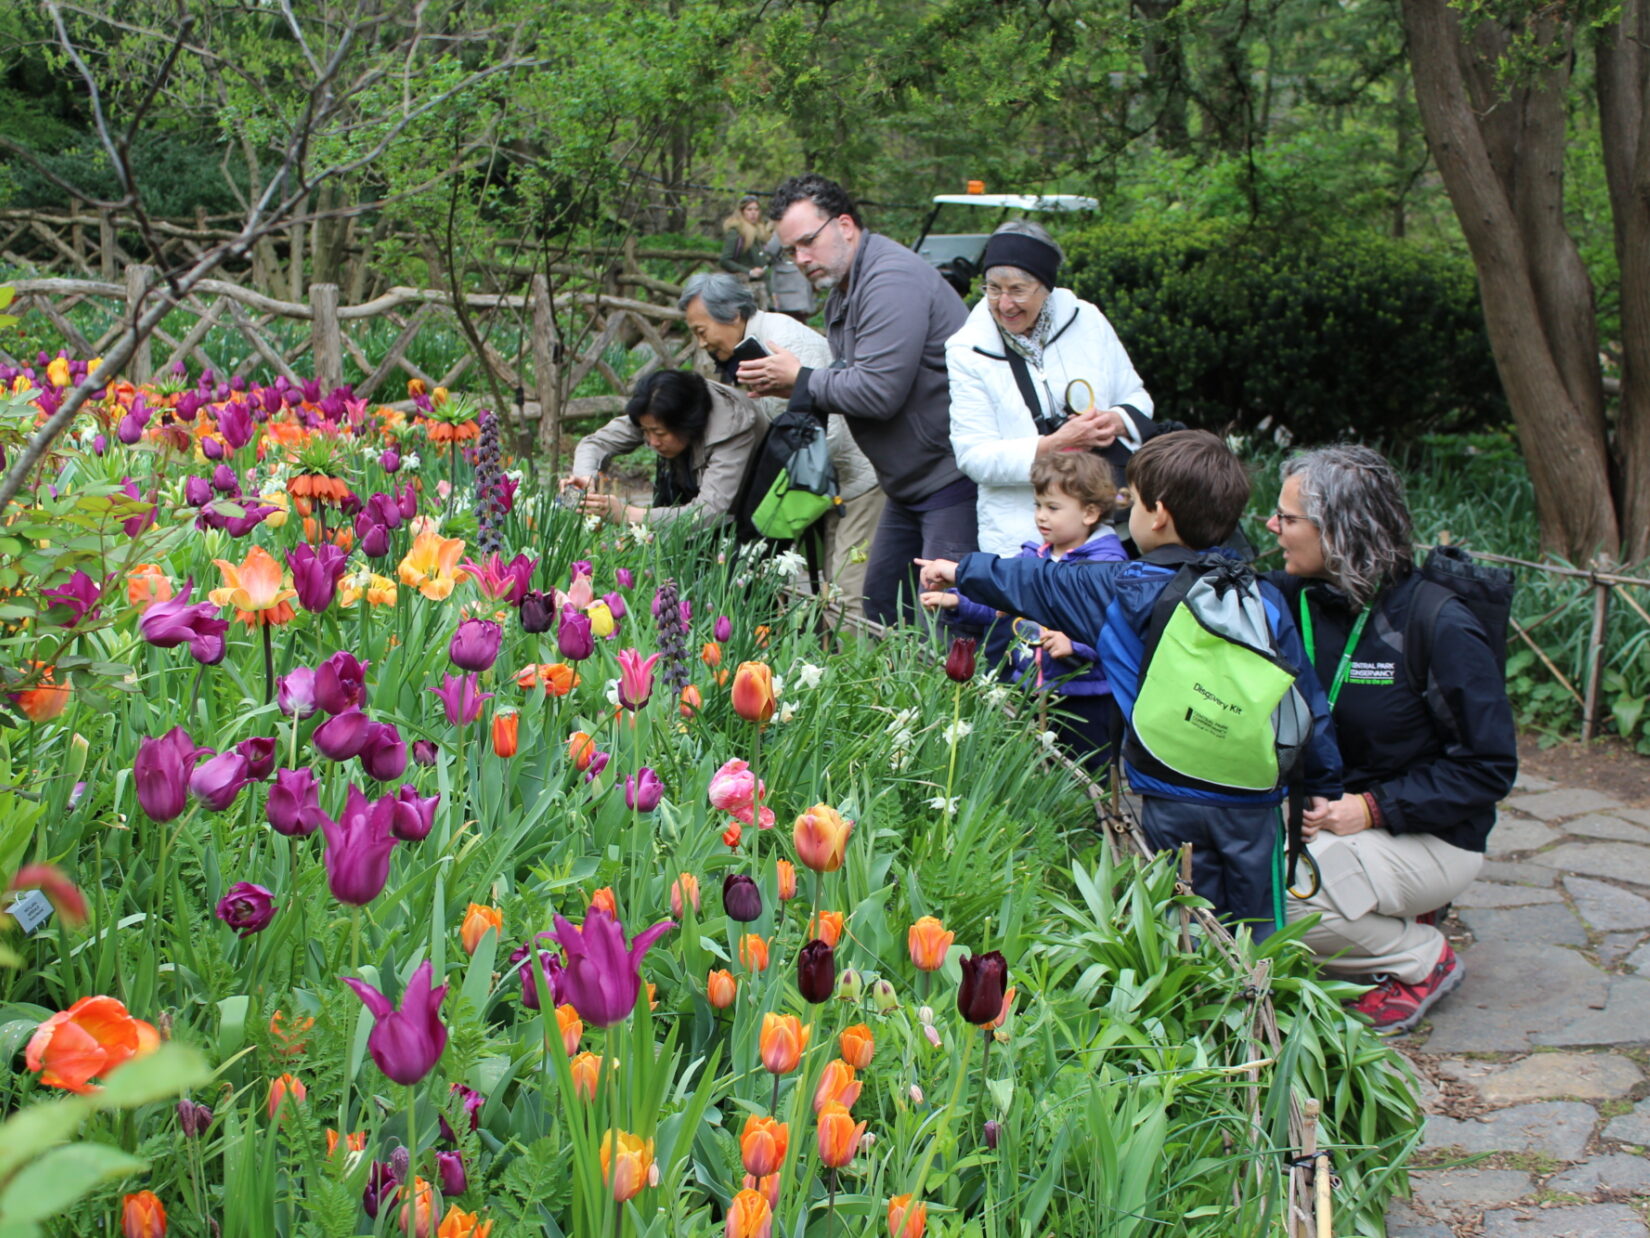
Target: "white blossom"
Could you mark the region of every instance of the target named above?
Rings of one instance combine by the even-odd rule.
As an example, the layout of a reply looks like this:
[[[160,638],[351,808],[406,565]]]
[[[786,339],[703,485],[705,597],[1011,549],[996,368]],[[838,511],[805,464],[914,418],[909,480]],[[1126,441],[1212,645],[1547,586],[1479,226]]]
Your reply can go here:
[[[421,460],[419,455],[415,452],[404,455],[402,459],[402,469],[415,471],[419,469],[421,465]]]
[[[961,796],[953,796],[948,800],[944,795],[933,797],[927,801],[929,807],[937,811],[955,813],[961,801]]]
[[[1046,748],[1052,751],[1056,748],[1058,737],[1056,732],[1052,730],[1046,730],[1039,733],[1038,738],[1040,743]]]
[[[800,665],[797,671],[797,678],[800,686],[806,689],[811,689],[818,686],[826,668],[805,662]]]
[[[619,687],[620,681],[617,679],[612,679],[607,681],[605,688],[605,694],[606,698],[610,704],[616,707],[620,704],[619,697]]]
[[[798,713],[798,708],[793,702],[785,702],[781,707],[778,714],[778,720],[782,725],[791,722]]]
[[[973,730],[973,726],[971,722],[959,719],[945,728],[943,735],[948,743],[955,743],[971,734]]]

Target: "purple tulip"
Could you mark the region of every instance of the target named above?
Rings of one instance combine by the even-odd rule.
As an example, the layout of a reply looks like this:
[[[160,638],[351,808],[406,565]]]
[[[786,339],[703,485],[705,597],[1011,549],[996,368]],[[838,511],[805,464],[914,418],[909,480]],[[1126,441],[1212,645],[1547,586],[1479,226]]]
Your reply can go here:
[[[180,1128],[186,1137],[194,1138],[204,1134],[211,1124],[213,1119],[212,1110],[203,1104],[185,1098],[178,1102],[177,1109]]]
[[[388,781],[400,777],[406,768],[408,760],[407,746],[402,740],[398,730],[393,724],[371,723],[369,728],[366,741],[358,754],[363,768],[369,776],[378,781]]]
[[[254,435],[255,427],[250,412],[244,404],[238,401],[233,401],[222,408],[217,422],[218,430],[232,450],[238,450],[246,445]]]
[[[656,810],[663,794],[663,785],[654,770],[649,767],[642,767],[636,775],[626,776],[624,799],[627,807],[639,812],[648,813]]]
[[[599,908],[589,912],[579,929],[558,914],[555,918],[555,935],[568,959],[563,978],[564,995],[587,1025],[603,1029],[626,1018],[635,1006],[641,987],[639,963],[652,943],[676,925],[674,921],[664,920],[637,935],[627,947],[622,924]]]
[[[147,414],[141,414],[135,411],[131,411],[122,416],[117,424],[116,437],[124,445],[133,445],[141,441],[144,429],[149,418]]]
[[[200,449],[205,459],[213,461],[220,461],[224,453],[224,448],[218,439],[208,436],[200,440]]]
[[[379,492],[370,496],[363,515],[389,530],[394,530],[400,527],[404,520],[399,503],[393,495]]]
[[[588,578],[593,577],[594,571],[593,561],[587,560],[576,560],[571,563],[569,573],[570,584],[576,583],[579,577],[583,576]]]
[[[312,742],[323,755],[334,761],[345,761],[360,754],[367,742],[373,723],[357,708],[353,707],[330,718],[316,728],[311,737]]]
[[[391,549],[389,531],[384,525],[373,520],[368,513],[364,512],[356,516],[354,525],[359,547],[363,555],[371,559],[380,559],[389,555]]]
[[[309,836],[327,819],[318,802],[318,784],[313,770],[307,766],[296,769],[281,768],[275,772],[274,783],[266,799],[266,818],[273,829],[288,837]]]
[[[434,813],[440,799],[439,793],[428,797],[421,797],[413,784],[403,784],[392,801],[393,806],[392,829],[396,837],[405,842],[417,842],[427,837],[433,827]]]
[[[277,703],[282,714],[302,719],[312,716],[318,708],[315,696],[315,672],[307,667],[297,667],[287,675],[280,677],[277,682]]]
[[[315,671],[315,699],[320,708],[331,714],[340,714],[351,708],[364,708],[368,702],[364,673],[370,662],[361,662],[350,652],[340,651],[327,658]]]
[[[382,1208],[398,1194],[402,1182],[391,1162],[375,1160],[370,1165],[362,1200],[364,1210],[369,1218],[376,1219]]]
[[[121,521],[123,533],[129,538],[135,538],[147,528],[156,523],[158,507],[153,501],[145,501],[145,497],[136,482],[128,478],[123,480],[121,492],[132,500],[144,502],[144,509],[139,513]]]
[[[603,601],[607,606],[615,621],[624,619],[628,613],[627,606],[621,594],[616,591],[603,594]]]
[[[179,419],[186,422],[194,420],[200,407],[200,398],[195,391],[186,391],[181,395],[173,409],[174,415]]]
[[[253,737],[242,741],[235,746],[234,750],[246,759],[248,767],[247,774],[250,781],[261,782],[267,779],[273,771],[277,741],[274,737]]]
[[[463,670],[480,672],[491,668],[498,656],[502,639],[502,627],[495,621],[469,618],[459,624],[449,643],[449,657],[454,664]]]
[[[403,519],[410,520],[418,514],[418,493],[409,482],[396,496],[400,512]]]
[[[401,454],[393,448],[388,448],[380,454],[379,463],[384,472],[392,474],[398,471],[401,466]]]
[[[439,751],[438,747],[433,741],[420,739],[414,742],[412,746],[412,759],[416,764],[426,767],[434,767]]]
[[[347,564],[347,554],[340,546],[324,542],[314,548],[304,543],[287,553],[285,559],[293,574],[293,585],[297,592],[299,605],[312,613],[322,613],[330,607],[334,599],[338,582],[344,574]]]
[[[539,1010],[541,1006],[539,983],[543,982],[544,990],[549,996],[553,1007],[564,1003],[563,978],[565,974],[557,954],[528,944],[516,948],[509,957],[509,966],[517,971],[521,985],[522,1005],[528,1010]],[[537,967],[530,961],[530,957],[537,955]],[[544,932],[540,937],[552,936]]]
[[[320,827],[326,842],[324,858],[330,892],[341,902],[362,907],[376,898],[387,882],[392,851],[397,841],[391,829],[395,815],[394,802],[385,796],[371,802],[351,784],[344,808],[337,822],[323,816]]]
[[[634,583],[634,576],[630,569],[621,567],[615,572],[617,583],[621,588],[628,589],[632,587]]]
[[[477,1091],[459,1083],[453,1083],[450,1087],[450,1094],[457,1094],[461,1099],[462,1107],[469,1123],[469,1129],[473,1131],[479,1128],[481,1112],[486,1103],[486,1097]]]
[[[611,760],[611,754],[605,751],[597,751],[592,757],[585,771],[584,776],[587,783],[595,780],[605,769]]]
[[[184,495],[186,503],[191,506],[199,508],[212,501],[214,496],[211,484],[207,479],[198,475],[192,475],[186,479],[184,486]]]
[[[732,632],[731,620],[726,615],[719,615],[713,626],[713,638],[720,643],[725,643],[731,638]]]
[[[401,1007],[397,1010],[378,990],[357,979],[345,977],[345,983],[352,988],[375,1017],[375,1025],[368,1036],[368,1050],[379,1069],[392,1081],[408,1086],[418,1083],[434,1068],[446,1045],[448,1034],[439,1017],[439,1007],[447,991],[446,984],[432,989],[432,963],[426,959],[412,975],[402,995]]]
[[[231,806],[241,790],[249,782],[247,758],[238,752],[231,750],[212,756],[192,771],[188,787],[211,811],[223,811]]]
[[[222,660],[226,652],[225,634],[230,626],[229,621],[218,618],[218,607],[209,602],[190,604],[193,583],[191,578],[179,597],[150,605],[139,621],[140,633],[147,642],[161,648],[172,648],[187,641],[195,661],[213,666]]]
[[[228,496],[239,496],[241,492],[239,478],[233,469],[227,464],[220,463],[213,471],[211,482],[213,489],[219,493]]]
[[[558,647],[562,656],[571,661],[583,661],[594,653],[594,640],[588,616],[568,606],[562,609],[557,635]]]
[[[70,610],[70,616],[61,626],[73,627],[89,614],[95,621],[102,592],[101,586],[83,571],[77,569],[66,584],[42,592],[42,597],[49,600],[51,606],[67,606]]]
[[[468,1183],[462,1155],[457,1151],[441,1151],[436,1153],[437,1173],[443,1198],[451,1198],[461,1195],[466,1191]]]
[[[134,784],[139,804],[150,818],[158,823],[170,822],[180,816],[186,806],[190,780],[198,750],[183,727],[176,726],[160,738],[142,738],[134,762]]]
[[[261,885],[242,881],[234,883],[216,906],[217,917],[244,938],[262,931],[273,920],[276,910],[272,892]]]
[[[466,725],[474,721],[480,715],[482,703],[494,694],[479,692],[478,676],[473,673],[461,676],[444,674],[441,687],[426,689],[439,697],[444,706],[449,724],[457,726]]]
[[[100,457],[107,453],[108,447],[108,440],[106,435],[100,433],[95,435],[92,444],[92,449],[95,455]]]

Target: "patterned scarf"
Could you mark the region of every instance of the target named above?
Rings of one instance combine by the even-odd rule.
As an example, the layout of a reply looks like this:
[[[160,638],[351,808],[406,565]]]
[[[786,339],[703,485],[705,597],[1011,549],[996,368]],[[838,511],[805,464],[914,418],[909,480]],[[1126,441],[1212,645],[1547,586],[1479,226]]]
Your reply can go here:
[[[1039,370],[1043,368],[1043,355],[1052,327],[1051,298],[1047,298],[1030,330],[1024,335],[1012,334],[998,327],[1006,345],[1024,357]]]

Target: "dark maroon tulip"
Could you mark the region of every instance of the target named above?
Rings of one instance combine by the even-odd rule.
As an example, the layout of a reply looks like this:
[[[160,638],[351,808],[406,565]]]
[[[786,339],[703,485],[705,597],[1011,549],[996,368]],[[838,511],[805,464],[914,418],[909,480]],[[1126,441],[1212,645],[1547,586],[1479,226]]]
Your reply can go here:
[[[345,982],[354,990],[375,1017],[375,1025],[368,1035],[368,1050],[379,1069],[392,1081],[407,1086],[420,1082],[436,1065],[447,1043],[448,1033],[439,1016],[439,1007],[447,991],[447,986],[432,987],[433,965],[428,959],[415,970],[402,994],[401,1007],[396,1009],[378,990],[358,979],[345,978]]]
[[[259,884],[242,881],[234,883],[216,906],[216,916],[244,939],[261,931],[273,920],[276,910],[272,892]]]
[[[293,574],[293,586],[297,592],[299,605],[312,613],[322,613],[330,607],[335,597],[337,586],[347,567],[347,553],[340,547],[327,541],[313,547],[303,543],[285,554],[286,561]]]
[[[367,743],[373,724],[359,709],[353,707],[323,722],[312,734],[312,742],[323,755],[335,761],[343,761],[359,755]]]
[[[230,807],[249,779],[247,758],[234,749],[212,756],[193,770],[190,779],[190,789],[211,811],[223,811]]]
[[[571,661],[583,661],[594,653],[594,638],[588,616],[566,605],[562,610],[558,627],[558,647],[562,656]]]
[[[371,802],[351,784],[344,808],[337,821],[323,817],[321,828],[326,844],[324,857],[330,892],[341,902],[359,906],[369,903],[381,893],[388,878],[391,854],[397,841],[392,829],[395,814],[394,801],[387,796]]]
[[[436,764],[439,748],[433,741],[421,739],[413,743],[411,752],[413,761],[420,766],[432,767]]]
[[[959,684],[973,679],[976,669],[976,639],[959,637],[953,640],[945,662],[945,674]]]
[[[184,727],[176,726],[160,738],[142,738],[134,763],[134,784],[139,804],[150,818],[159,823],[169,822],[180,816],[186,806],[190,779],[198,751]]]
[[[451,661],[462,670],[479,672],[489,670],[496,661],[502,641],[502,630],[499,624],[490,620],[468,618],[460,623],[450,641],[449,654]]]
[[[531,634],[542,634],[550,629],[554,621],[553,600],[541,591],[528,591],[523,595],[519,609],[520,621],[524,632]]]
[[[977,1025],[993,1022],[1002,1012],[1007,974],[1006,960],[999,951],[991,952],[960,958],[962,972],[957,1001],[958,1011],[967,1022]]]
[[[248,768],[247,773],[250,781],[261,782],[269,777],[274,768],[277,740],[272,737],[254,737],[242,741],[235,745],[234,751],[246,758]]]
[[[309,668],[300,666],[277,680],[277,701],[279,709],[284,715],[297,717],[301,719],[311,717],[318,708],[315,696],[315,672]]]
[[[427,797],[419,796],[417,787],[412,784],[403,784],[394,798],[392,829],[398,839],[409,842],[420,841],[427,837],[433,827],[434,812],[440,801],[440,793]]]
[[[798,988],[805,1000],[814,1004],[823,1003],[834,995],[836,976],[834,950],[829,944],[819,938],[808,942],[798,954]]]
[[[545,992],[550,996],[552,1006],[563,1004],[561,985],[562,970],[559,956],[551,951],[539,950],[531,945],[523,945],[516,948],[510,955],[509,966],[517,970],[521,985],[523,1007],[530,1010],[539,1010],[541,1006],[539,983],[543,983]],[[529,959],[533,954],[537,954],[537,967],[533,966]]]
[[[366,741],[358,755],[363,768],[370,777],[381,782],[399,778],[405,771],[408,761],[407,747],[394,724],[371,723]]]
[[[274,783],[266,799],[266,818],[273,829],[289,837],[306,836],[313,833],[325,819],[318,800],[318,784],[313,770],[308,767],[276,770]]]
[[[757,920],[762,913],[762,903],[760,890],[753,878],[745,874],[731,873],[724,878],[723,892],[724,908],[729,918],[736,921],[747,923]]]
[[[320,708],[331,714],[339,714],[353,707],[364,708],[368,702],[364,674],[370,662],[362,662],[349,652],[339,651],[327,658],[315,671],[315,699]]]
[[[211,1124],[213,1117],[212,1110],[203,1104],[185,1098],[179,1101],[177,1110],[180,1128],[186,1137],[194,1138],[204,1134]]]
[[[467,1189],[467,1176],[461,1152],[456,1151],[441,1151],[436,1154],[437,1172],[441,1192],[444,1198],[452,1198],[463,1194]]]
[[[994,1150],[998,1147],[1001,1136],[1001,1123],[994,1119],[989,1119],[984,1124],[983,1132],[985,1145],[989,1150]]]

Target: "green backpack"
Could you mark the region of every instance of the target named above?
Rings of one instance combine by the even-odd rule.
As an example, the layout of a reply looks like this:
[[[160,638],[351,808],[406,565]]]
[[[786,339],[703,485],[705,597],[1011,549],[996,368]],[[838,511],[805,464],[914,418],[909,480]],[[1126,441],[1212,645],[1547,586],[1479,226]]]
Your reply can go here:
[[[1267,792],[1286,781],[1312,734],[1312,712],[1295,684],[1300,671],[1279,656],[1253,570],[1226,555],[1202,555],[1188,561],[1177,550],[1178,570],[1156,602],[1143,653],[1140,684],[1122,754],[1140,772],[1174,785],[1212,792]]]
[[[739,500],[735,503],[735,517],[755,535],[789,542],[798,538],[838,503],[838,488],[825,430],[812,416],[787,410],[773,421],[748,470]]]

